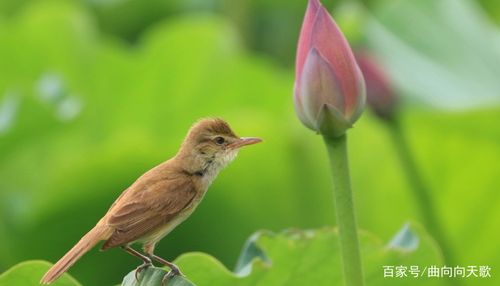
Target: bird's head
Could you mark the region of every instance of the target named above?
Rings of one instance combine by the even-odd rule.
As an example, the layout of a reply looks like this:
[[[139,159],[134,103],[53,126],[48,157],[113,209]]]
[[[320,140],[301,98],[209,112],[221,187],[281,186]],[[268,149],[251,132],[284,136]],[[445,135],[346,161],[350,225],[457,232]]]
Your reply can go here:
[[[234,159],[241,147],[261,142],[261,139],[253,137],[239,137],[233,132],[228,123],[221,119],[215,118],[202,119],[195,123],[190,129],[186,137],[178,154],[189,166],[185,166],[193,171],[198,172],[219,171]]]

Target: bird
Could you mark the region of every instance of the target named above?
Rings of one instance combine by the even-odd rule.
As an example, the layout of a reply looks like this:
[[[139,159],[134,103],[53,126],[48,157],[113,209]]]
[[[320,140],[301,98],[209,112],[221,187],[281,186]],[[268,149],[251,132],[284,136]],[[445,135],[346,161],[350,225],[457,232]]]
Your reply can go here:
[[[232,130],[227,122],[219,118],[205,118],[199,120],[192,125],[175,156],[151,169],[138,178],[133,184],[122,192],[105,214],[90,231],[83,236],[75,246],[71,249],[45,273],[40,282],[42,284],[49,284],[56,280],[87,252],[103,240],[102,250],[118,247],[130,254],[141,259],[143,263],[135,271],[136,279],[142,270],[153,265],[153,260],[170,268],[169,272],[165,275],[164,280],[177,275],[183,275],[178,267],[173,263],[154,254],[155,246],[160,240],[191,215],[203,198],[209,187],[220,171],[233,161],[241,147],[261,142],[261,138],[251,137],[238,137]],[[142,253],[130,246],[135,243],[142,244]]]

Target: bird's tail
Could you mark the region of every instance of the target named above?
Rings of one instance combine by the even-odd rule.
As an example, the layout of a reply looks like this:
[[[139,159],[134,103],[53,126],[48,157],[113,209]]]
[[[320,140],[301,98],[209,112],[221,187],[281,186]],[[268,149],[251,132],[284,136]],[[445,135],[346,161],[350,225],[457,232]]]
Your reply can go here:
[[[43,284],[49,284],[56,280],[74,264],[78,259],[92,248],[101,240],[105,239],[106,229],[104,226],[97,225],[85,235],[81,238],[79,242],[69,251],[54,265],[47,271],[39,283]]]

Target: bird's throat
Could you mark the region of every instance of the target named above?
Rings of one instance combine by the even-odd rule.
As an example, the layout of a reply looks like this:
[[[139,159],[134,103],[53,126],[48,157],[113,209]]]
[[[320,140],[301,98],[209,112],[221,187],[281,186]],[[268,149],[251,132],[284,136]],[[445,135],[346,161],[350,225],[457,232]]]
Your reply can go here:
[[[230,162],[234,160],[237,155],[238,151],[236,150],[233,150],[226,152],[221,156],[216,156],[206,161],[203,168],[198,173],[202,175],[201,177],[207,184],[207,186],[210,185],[217,176],[221,170],[225,168]]]

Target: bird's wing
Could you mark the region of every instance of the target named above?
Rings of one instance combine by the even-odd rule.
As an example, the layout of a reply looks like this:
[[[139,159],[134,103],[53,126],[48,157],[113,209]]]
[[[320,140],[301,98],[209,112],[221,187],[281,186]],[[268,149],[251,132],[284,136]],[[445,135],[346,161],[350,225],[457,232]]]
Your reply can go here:
[[[196,195],[192,181],[182,177],[169,178],[156,181],[149,184],[142,184],[138,186],[132,186],[127,195],[111,209],[106,224],[115,231],[102,247],[103,250],[112,247],[121,245],[138,240],[140,238],[152,232],[161,226],[166,224],[176,217],[191,204]]]

